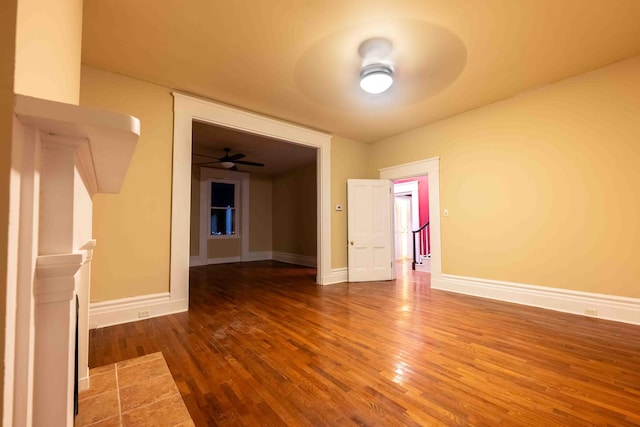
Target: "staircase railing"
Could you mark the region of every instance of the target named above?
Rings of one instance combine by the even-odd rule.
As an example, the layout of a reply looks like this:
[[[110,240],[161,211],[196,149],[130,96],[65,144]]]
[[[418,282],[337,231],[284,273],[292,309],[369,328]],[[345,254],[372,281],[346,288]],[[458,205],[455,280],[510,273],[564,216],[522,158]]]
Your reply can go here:
[[[420,258],[420,265],[422,262],[422,256],[429,254],[424,250],[428,248],[428,230],[429,222],[427,222],[416,230],[412,231],[413,241],[413,254],[412,269],[415,270],[415,267],[418,262],[418,255]],[[416,234],[418,234],[418,249],[416,243]]]

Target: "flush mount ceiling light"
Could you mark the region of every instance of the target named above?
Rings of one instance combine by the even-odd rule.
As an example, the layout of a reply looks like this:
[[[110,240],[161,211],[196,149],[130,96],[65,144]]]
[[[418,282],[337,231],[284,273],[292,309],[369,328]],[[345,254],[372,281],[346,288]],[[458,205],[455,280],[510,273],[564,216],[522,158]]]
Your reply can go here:
[[[360,75],[360,87],[365,91],[372,94],[378,94],[387,90],[393,83],[393,71],[390,66],[382,64],[372,64],[362,68]]]
[[[359,46],[358,51],[363,60],[360,75],[360,87],[365,91],[372,94],[379,94],[390,88],[393,83],[393,67],[389,58],[392,46],[390,40],[383,38],[373,38],[365,41]]]

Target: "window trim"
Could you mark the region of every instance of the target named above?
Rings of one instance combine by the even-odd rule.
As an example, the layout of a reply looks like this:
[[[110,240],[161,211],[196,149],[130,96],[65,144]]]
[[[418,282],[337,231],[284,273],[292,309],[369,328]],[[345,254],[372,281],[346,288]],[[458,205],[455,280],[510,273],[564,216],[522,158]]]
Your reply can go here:
[[[243,181],[236,179],[211,178],[207,180],[207,199],[206,208],[207,222],[206,233],[207,239],[240,239],[243,231],[242,222],[243,204],[240,195]],[[211,221],[210,213],[212,208],[211,203],[211,186],[214,182],[234,185],[234,192],[235,204],[234,209],[236,213],[235,233],[230,235],[225,234],[215,235],[211,233]],[[201,204],[203,199],[201,193]]]
[[[248,256],[249,250],[249,235],[250,231],[249,222],[250,202],[249,204],[250,188],[250,173],[201,167],[200,172],[200,224],[198,236],[199,240],[199,251],[198,258],[201,265],[206,265],[209,263],[208,252],[208,240],[240,239],[241,243],[241,252],[239,256],[239,260],[244,259]],[[236,209],[240,209],[240,215],[236,217],[236,226],[237,234],[233,235],[210,235],[210,213],[211,183],[214,180],[225,182],[237,182],[240,184],[236,188],[239,193],[239,196],[236,201],[237,206]]]

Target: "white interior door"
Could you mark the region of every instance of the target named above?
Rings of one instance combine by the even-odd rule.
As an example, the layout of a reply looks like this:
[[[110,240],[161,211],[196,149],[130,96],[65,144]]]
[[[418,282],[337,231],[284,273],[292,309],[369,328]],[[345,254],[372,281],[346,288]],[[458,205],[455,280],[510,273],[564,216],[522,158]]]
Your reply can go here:
[[[394,198],[391,180],[371,180],[351,179],[347,181],[348,187],[348,268],[350,282],[390,280],[394,278],[394,270],[393,266],[394,254],[393,212]]]
[[[411,211],[412,201],[411,195],[396,196],[395,197],[395,259],[398,260],[404,259],[412,257],[412,209]]]

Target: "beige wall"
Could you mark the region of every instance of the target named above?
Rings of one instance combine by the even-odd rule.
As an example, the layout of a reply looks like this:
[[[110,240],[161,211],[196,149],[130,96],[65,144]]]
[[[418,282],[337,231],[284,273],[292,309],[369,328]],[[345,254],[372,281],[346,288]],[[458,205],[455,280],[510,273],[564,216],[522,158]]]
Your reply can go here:
[[[273,251],[308,256],[317,256],[317,212],[316,164],[314,163],[273,178]]]
[[[116,74],[88,67],[82,67],[81,105],[130,114],[139,118],[141,122],[141,135],[120,193],[115,195],[98,194],[94,198],[93,234],[97,242],[92,270],[91,301],[100,301],[169,291],[169,269],[173,119],[172,106],[173,100],[169,89],[153,84]]]
[[[208,259],[220,258],[237,257],[241,256],[241,238],[216,238],[207,240],[207,255]]]
[[[449,210],[450,216],[442,218],[443,273],[640,298],[640,264],[636,259],[640,249],[640,200],[637,195],[640,177],[640,56],[590,73],[582,75],[376,143],[371,148],[369,170],[370,176],[377,176],[377,168],[440,156],[441,208]]]
[[[347,267],[347,195],[347,179],[354,179],[367,178],[367,156],[368,144],[367,144],[335,136],[332,138],[331,153],[331,202],[332,254],[331,267],[335,269]],[[340,212],[335,210],[336,204],[341,204],[344,210]]]
[[[272,178],[268,177],[252,174],[250,178],[250,227],[249,250],[251,252],[272,251]]]
[[[7,291],[7,273],[9,206],[9,181],[10,173],[13,108],[13,99],[15,48],[16,20],[17,0],[2,0],[0,4],[0,224],[3,224],[0,228],[0,353],[4,361],[5,347],[5,338]],[[0,414],[3,414],[4,394],[4,388],[0,386]],[[4,379],[4,362],[0,367],[0,378]]]
[[[16,55],[15,92],[26,95],[77,105],[79,100],[82,26],[82,0],[20,0],[18,7],[16,46]]]

